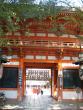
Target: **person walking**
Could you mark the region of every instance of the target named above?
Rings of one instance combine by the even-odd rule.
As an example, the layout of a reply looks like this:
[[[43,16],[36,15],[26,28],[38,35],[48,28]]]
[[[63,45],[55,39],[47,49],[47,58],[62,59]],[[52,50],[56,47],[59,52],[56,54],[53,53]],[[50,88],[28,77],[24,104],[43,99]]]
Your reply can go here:
[[[41,90],[41,95],[43,95],[43,90]]]

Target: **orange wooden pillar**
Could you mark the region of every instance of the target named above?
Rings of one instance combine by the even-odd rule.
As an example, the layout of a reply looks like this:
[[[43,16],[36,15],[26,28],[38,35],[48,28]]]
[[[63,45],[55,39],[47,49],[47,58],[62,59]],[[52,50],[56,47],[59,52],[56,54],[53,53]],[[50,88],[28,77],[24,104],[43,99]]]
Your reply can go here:
[[[18,80],[18,100],[22,100],[22,99],[24,92],[24,62],[23,58],[20,58],[19,63],[19,67]]]
[[[54,96],[54,89],[56,82],[56,77],[55,68],[52,68],[51,71],[51,96],[55,97]]]
[[[58,99],[57,98],[57,77],[58,71],[55,67],[54,70],[54,98]]]
[[[58,86],[57,84],[58,88],[58,101],[61,101],[62,100],[62,96],[63,86],[63,78],[62,67],[62,63],[60,61],[58,64],[58,77],[57,82]]]
[[[56,66],[52,68],[51,78],[52,82],[51,87],[51,95],[55,98],[57,98],[57,93],[56,95],[57,89],[57,77],[58,71],[56,67],[57,67],[57,64],[54,65]]]
[[[52,67],[51,72],[51,96],[53,96],[53,86],[54,80],[53,79],[54,75],[54,71]]]
[[[23,89],[23,97],[25,95],[26,91],[26,68],[24,64],[23,65],[23,87],[22,85]]]

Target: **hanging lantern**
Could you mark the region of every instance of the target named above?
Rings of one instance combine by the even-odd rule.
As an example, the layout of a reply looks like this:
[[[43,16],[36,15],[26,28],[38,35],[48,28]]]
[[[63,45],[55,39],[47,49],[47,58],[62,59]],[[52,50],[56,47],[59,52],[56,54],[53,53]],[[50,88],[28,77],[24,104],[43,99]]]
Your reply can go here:
[[[0,80],[2,78],[3,74],[3,65],[1,63],[0,68]]]
[[[80,52],[79,55],[79,60],[81,60],[82,62],[83,58],[83,52]]]
[[[1,56],[0,57],[0,63],[3,64],[1,63],[5,63],[9,62],[8,59]]]
[[[81,64],[80,67],[79,72],[79,76],[82,81],[83,79],[83,64]]]
[[[79,65],[79,76],[82,81],[83,79],[83,52],[80,52],[79,55],[79,60],[75,62],[74,63],[74,64]]]
[[[79,55],[79,67],[80,65],[79,72],[79,76],[82,81],[83,79],[83,52],[80,52]]]

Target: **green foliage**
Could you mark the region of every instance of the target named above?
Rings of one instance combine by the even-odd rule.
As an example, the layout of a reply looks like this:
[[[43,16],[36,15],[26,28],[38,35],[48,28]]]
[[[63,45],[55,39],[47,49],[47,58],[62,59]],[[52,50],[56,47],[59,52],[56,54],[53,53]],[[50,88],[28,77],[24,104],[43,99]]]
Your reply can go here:
[[[7,32],[13,33],[21,29],[24,30],[25,30],[26,24],[25,25],[20,27],[19,23],[23,24],[22,23],[22,22],[29,18],[33,18],[41,21],[47,17],[51,16],[53,18],[51,18],[53,25],[51,29],[51,32],[55,32],[58,35],[59,32],[60,34],[64,31],[65,27],[64,29],[64,24],[58,25],[56,21],[55,23],[56,17],[57,19],[57,14],[61,12],[60,11],[68,9],[67,7],[60,6],[56,5],[61,1],[59,0],[47,0],[43,2],[41,0],[39,4],[35,4],[35,0],[9,0],[9,3],[0,1],[0,21],[1,19],[0,26],[0,36],[2,36],[6,35]],[[66,23],[72,22],[76,22],[77,24],[77,20],[74,19],[76,18],[70,17],[72,18],[66,17],[62,18],[66,21],[67,21]],[[83,15],[83,13],[81,16],[81,20]],[[81,25],[83,24],[83,23],[78,23]],[[28,23],[27,25],[29,25]],[[82,25],[81,27],[83,27]]]
[[[8,32],[15,32],[19,30],[21,28],[19,24],[21,21],[21,24],[23,20],[24,21],[29,18],[33,18],[36,19],[41,20],[47,17],[48,16],[54,16],[55,14],[55,17],[57,13],[60,12],[61,8],[62,9],[61,7],[57,7],[56,5],[58,0],[53,0],[55,1],[49,0],[48,2],[44,2],[43,4],[43,1],[40,5],[40,3],[38,4],[34,4],[34,1],[36,0],[24,0],[17,2],[17,0],[10,0],[9,3],[0,2],[0,22],[1,20],[0,25],[0,36],[2,36],[6,34]]]
[[[0,47],[4,47],[8,45],[8,42],[9,40],[5,38],[0,38]]]
[[[24,27],[20,27],[19,23],[26,20],[26,19],[31,18],[37,19],[41,21],[43,19],[49,16],[53,17],[52,18],[52,23],[54,23],[52,28],[51,31],[57,33],[60,31],[63,32],[64,28],[65,30],[64,26],[65,24],[58,25],[56,21],[55,23],[56,18],[58,13],[63,10],[65,9],[67,9],[61,6],[57,6],[57,5],[59,1],[60,0],[47,0],[44,2],[40,1],[40,3],[39,4],[35,4],[35,0],[19,0],[19,2],[16,0],[9,0],[9,3],[5,3],[1,0],[0,3],[0,21],[1,19],[0,24],[0,36],[4,36],[7,32],[11,32],[12,33],[17,31],[22,28],[22,30],[24,30],[23,28],[27,27],[26,26]],[[76,8],[76,11],[80,19],[81,20],[77,20],[75,17],[71,16],[70,17],[68,16],[61,18],[63,19],[68,22],[64,22],[66,23],[77,23],[79,26],[81,31],[82,29],[83,31],[83,25],[82,21],[83,17],[83,12],[79,10],[81,9]],[[67,5],[71,7],[69,4]],[[67,4],[66,1],[65,4]],[[62,3],[64,2],[63,0]]]
[[[64,26],[65,25],[71,24],[74,25],[76,29],[75,32],[76,33],[75,36],[82,40],[83,38],[83,36],[81,36],[79,35],[83,33],[83,12],[80,8],[74,7],[74,11],[71,12],[71,15],[62,17],[62,19],[66,20],[65,21],[65,22]]]

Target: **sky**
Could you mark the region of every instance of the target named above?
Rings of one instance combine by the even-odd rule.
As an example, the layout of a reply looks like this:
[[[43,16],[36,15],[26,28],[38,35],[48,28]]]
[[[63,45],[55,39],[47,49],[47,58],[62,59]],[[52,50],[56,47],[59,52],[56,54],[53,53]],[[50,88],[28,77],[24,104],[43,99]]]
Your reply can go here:
[[[83,5],[82,3],[81,0],[64,0],[64,1],[70,1],[73,4],[73,6],[78,6],[78,7],[82,7]],[[40,0],[36,0],[36,2],[39,2]],[[41,0],[41,1],[45,1],[45,0]],[[46,0],[47,1],[47,0]]]
[[[73,4],[75,6],[83,6],[82,2],[80,1],[82,0],[70,0]]]

